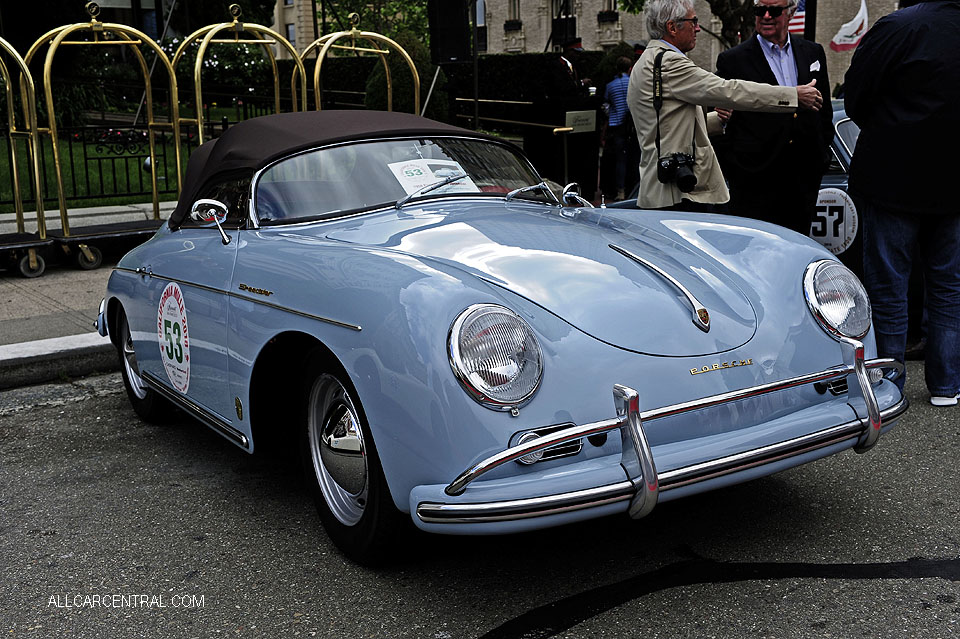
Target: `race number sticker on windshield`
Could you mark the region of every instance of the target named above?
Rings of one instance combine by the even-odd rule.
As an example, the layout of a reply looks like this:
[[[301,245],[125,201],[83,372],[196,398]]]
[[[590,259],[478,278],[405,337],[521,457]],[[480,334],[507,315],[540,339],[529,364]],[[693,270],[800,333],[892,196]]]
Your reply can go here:
[[[460,174],[464,174],[463,178],[438,188],[433,193],[479,192],[480,190],[467,175],[458,162],[446,160],[437,160],[417,159],[390,163],[388,166],[400,183],[408,195],[428,186],[441,181],[446,178]]]
[[[810,237],[821,244],[835,255],[839,255],[847,250],[856,239],[859,228],[858,216],[854,203],[848,194],[839,188],[822,188],[819,193],[816,209],[816,214],[811,226]]]
[[[158,338],[161,358],[167,375],[174,388],[185,394],[189,386],[190,376],[190,362],[186,307],[183,293],[177,283],[171,283],[166,286],[161,295],[158,310]]]

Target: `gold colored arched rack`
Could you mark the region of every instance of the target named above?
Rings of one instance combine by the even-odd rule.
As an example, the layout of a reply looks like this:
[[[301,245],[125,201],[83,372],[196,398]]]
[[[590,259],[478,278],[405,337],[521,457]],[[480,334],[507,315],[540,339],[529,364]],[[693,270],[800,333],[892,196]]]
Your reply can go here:
[[[411,72],[414,82],[414,113],[420,114],[420,80],[415,64],[407,52],[396,42],[388,37],[378,33],[359,30],[359,15],[351,12],[350,19],[352,26],[350,30],[337,32],[323,36],[308,45],[300,55],[300,60],[306,60],[310,53],[319,50],[317,62],[314,71],[315,110],[321,110],[321,73],[322,63],[332,49],[355,52],[354,53],[379,55],[384,68],[387,86],[387,110],[392,111],[393,88],[390,69],[385,57],[392,51],[396,51],[406,62]],[[339,40],[349,39],[349,44],[336,44]],[[358,41],[367,43],[367,46],[358,46]],[[386,44],[386,49],[379,47]]]
[[[234,4],[229,7],[230,14],[234,19],[230,22],[208,25],[197,30],[183,40],[175,53],[171,63],[174,70],[190,45],[198,41],[200,42],[193,71],[195,118],[181,118],[182,124],[192,124],[197,126],[199,143],[203,143],[205,123],[203,114],[202,83],[202,66],[210,44],[255,44],[261,46],[270,61],[273,73],[274,103],[276,112],[280,113],[280,80],[276,57],[271,45],[282,47],[290,53],[295,65],[291,80],[291,96],[294,110],[306,110],[307,106],[305,80],[306,75],[303,64],[294,47],[280,34],[262,25],[240,22],[241,8]],[[301,81],[300,109],[297,108],[298,99],[296,86],[298,77]],[[222,34],[233,37],[216,37]],[[241,37],[245,33],[249,37]]]

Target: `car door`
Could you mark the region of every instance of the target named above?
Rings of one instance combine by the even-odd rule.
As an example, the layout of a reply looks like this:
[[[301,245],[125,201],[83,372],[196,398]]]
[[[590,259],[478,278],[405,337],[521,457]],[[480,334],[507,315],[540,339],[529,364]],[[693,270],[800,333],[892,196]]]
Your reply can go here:
[[[203,188],[198,199],[212,199],[223,203],[228,211],[222,234],[215,223],[194,220],[188,217],[163,245],[165,249],[151,251],[149,262],[144,266],[150,299],[156,300],[156,342],[159,348],[141,359],[147,371],[162,383],[211,416],[229,425],[234,421],[234,403],[228,385],[228,293],[236,260],[239,231],[246,217],[248,178],[224,180]]]

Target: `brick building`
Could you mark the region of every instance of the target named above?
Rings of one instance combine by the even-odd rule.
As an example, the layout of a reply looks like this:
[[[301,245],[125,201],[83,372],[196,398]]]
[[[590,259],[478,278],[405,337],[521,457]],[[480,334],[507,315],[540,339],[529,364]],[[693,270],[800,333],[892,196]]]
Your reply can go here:
[[[619,42],[645,42],[647,38],[643,15],[630,14],[616,8],[616,0],[567,0],[568,14],[559,11],[563,0],[478,0],[479,25],[481,29],[481,53],[541,52],[552,49],[555,43],[548,41],[556,16],[561,15],[556,27],[566,33],[581,37],[586,50],[600,50],[614,46]],[[841,25],[855,17],[861,0],[818,0],[816,21],[816,40],[823,45],[827,53],[829,75],[834,86],[840,83],[854,51],[838,52],[829,49],[829,42]],[[314,38],[311,0],[277,0],[273,29],[287,37],[298,51],[302,51]],[[720,32],[720,23],[712,14],[706,0],[696,0],[697,12],[704,29],[690,58],[704,68],[713,70],[717,56],[723,48],[722,43],[707,32]],[[897,8],[897,0],[867,0],[868,19],[871,24],[881,17]],[[286,53],[280,50],[277,57],[285,57]]]
[[[634,15],[616,9],[615,0],[568,0],[569,16],[560,11],[562,0],[485,0],[486,53],[525,52],[544,51],[556,16],[561,15],[559,26],[582,38],[585,49],[598,50],[611,47],[622,41],[631,42],[645,42],[648,38],[642,14]],[[832,84],[840,83],[854,52],[837,52],[829,49],[829,42],[842,24],[853,19],[859,9],[860,0],[821,0],[817,3],[816,40],[822,44],[827,52],[828,69]],[[706,31],[720,32],[720,21],[713,17],[706,0],[696,0],[695,5],[703,27],[697,45],[690,57],[701,67],[712,70],[723,44]],[[871,24],[881,17],[897,8],[897,0],[867,0],[868,20]]]

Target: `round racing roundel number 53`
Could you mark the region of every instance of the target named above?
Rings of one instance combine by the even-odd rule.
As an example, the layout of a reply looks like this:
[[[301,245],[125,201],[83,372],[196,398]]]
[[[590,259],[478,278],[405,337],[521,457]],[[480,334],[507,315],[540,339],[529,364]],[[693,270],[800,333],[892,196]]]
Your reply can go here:
[[[161,295],[158,311],[158,337],[161,360],[167,375],[174,388],[185,394],[189,386],[190,369],[189,343],[185,302],[182,291],[177,283],[171,283],[166,286]]]

